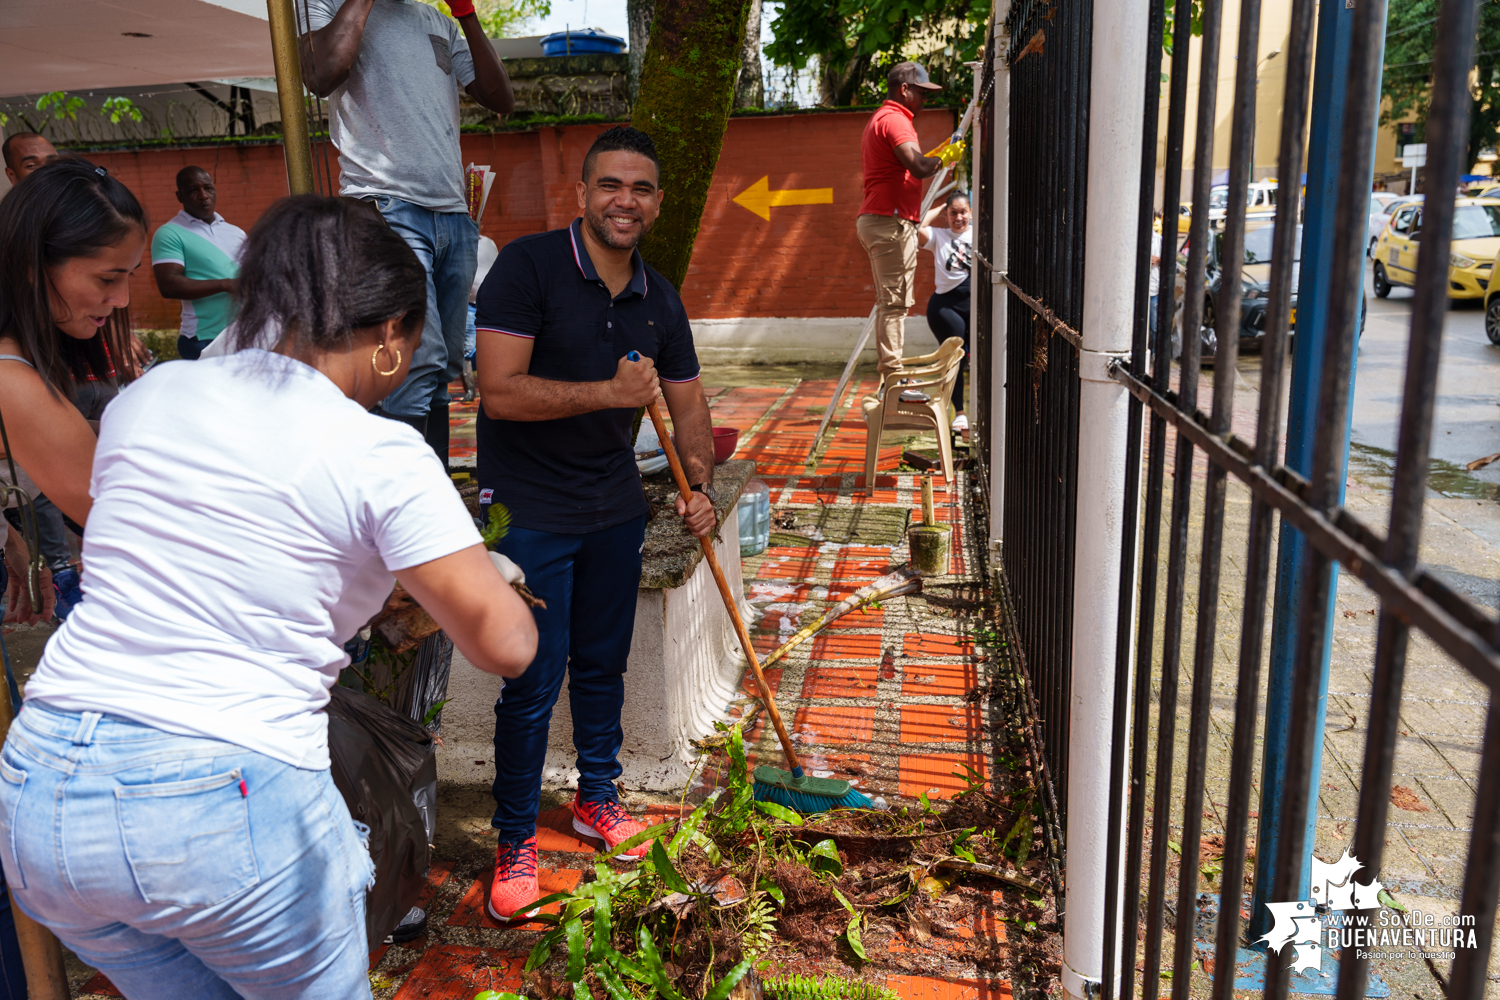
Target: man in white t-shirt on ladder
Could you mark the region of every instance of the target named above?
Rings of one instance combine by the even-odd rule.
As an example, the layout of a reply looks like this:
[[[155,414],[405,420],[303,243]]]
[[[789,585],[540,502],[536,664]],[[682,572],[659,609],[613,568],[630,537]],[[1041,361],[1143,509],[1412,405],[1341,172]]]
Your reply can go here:
[[[331,138],[340,152],[340,195],[370,200],[419,257],[428,275],[426,326],[406,381],[382,402],[377,412],[416,427],[447,466],[449,383],[460,376],[470,288],[475,274],[478,228],[468,212],[459,135],[459,87],[485,108],[504,116],[515,108],[511,83],[474,10],[473,0],[449,0],[453,18],[415,0],[298,0],[306,6],[308,34],[303,37],[303,64],[309,68],[308,88],[329,100]]]
[[[970,226],[970,202],[967,193],[955,190],[948,195],[943,203],[930,209],[917,232],[919,248],[933,253],[935,268],[935,293],[928,301],[926,313],[930,329],[939,344],[951,337],[961,337],[966,353],[969,348],[970,307],[971,303],[972,233]],[[959,436],[967,432],[968,424],[964,409],[964,368],[960,365],[953,390],[952,403],[956,412],[951,430]],[[933,225],[946,212],[947,227]]]

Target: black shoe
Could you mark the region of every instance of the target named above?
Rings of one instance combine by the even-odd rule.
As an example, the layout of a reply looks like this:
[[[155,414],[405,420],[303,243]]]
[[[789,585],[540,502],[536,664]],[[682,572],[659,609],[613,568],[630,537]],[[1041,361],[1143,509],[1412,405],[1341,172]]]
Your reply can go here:
[[[392,944],[401,944],[425,935],[428,929],[428,918],[426,912],[422,908],[413,906],[392,933],[385,938],[385,943]]]

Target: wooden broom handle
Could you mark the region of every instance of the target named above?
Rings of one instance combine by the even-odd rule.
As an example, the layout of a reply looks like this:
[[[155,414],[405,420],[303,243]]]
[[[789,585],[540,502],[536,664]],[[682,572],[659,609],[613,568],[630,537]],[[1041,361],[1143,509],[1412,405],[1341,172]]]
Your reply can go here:
[[[11,892],[11,909],[27,982],[28,994],[33,1000],[68,1000],[70,994],[64,958],[59,940],[48,928],[29,917],[17,904]],[[10,700],[8,685],[0,678],[0,743],[4,740],[12,723],[14,710]]]
[[[710,568],[758,686],[763,704],[771,720],[780,741],[790,769],[800,774],[801,766],[756,655],[749,635],[739,613],[735,599],[717,559],[713,543],[713,532],[700,539],[705,560]],[[668,461],[676,484],[685,503],[690,502],[691,490],[671,438],[666,429],[656,402],[652,401],[646,408]]]

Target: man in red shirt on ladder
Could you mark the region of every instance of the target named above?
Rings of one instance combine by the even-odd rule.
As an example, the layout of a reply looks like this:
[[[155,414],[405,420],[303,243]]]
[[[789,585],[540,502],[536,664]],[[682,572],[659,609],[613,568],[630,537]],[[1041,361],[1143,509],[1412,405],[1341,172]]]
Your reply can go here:
[[[861,145],[864,195],[856,223],[859,239],[869,255],[877,296],[875,327],[879,374],[883,376],[902,367],[904,317],[914,303],[914,283],[923,180],[935,174],[945,163],[943,156],[925,156],[921,151],[913,116],[922,109],[929,92],[943,89],[930,81],[926,69],[914,62],[901,62],[889,70],[887,98],[864,129]]]

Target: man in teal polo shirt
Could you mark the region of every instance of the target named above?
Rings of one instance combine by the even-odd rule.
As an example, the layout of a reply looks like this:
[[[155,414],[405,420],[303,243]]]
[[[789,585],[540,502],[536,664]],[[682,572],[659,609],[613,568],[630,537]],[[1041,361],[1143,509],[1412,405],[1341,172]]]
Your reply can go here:
[[[238,272],[238,260],[247,234],[216,213],[216,190],[211,175],[201,167],[187,166],[176,175],[176,197],[184,208],[156,232],[151,249],[152,266],[158,288],[162,297],[183,300],[178,351],[183,359],[196,360],[232,319],[234,309],[232,297]]]

